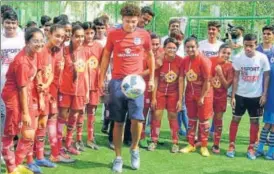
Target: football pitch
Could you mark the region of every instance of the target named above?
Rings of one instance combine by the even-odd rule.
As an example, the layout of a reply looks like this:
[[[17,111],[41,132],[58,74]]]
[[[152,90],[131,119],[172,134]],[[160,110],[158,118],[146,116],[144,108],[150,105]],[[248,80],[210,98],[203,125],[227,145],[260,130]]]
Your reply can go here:
[[[249,122],[248,115],[245,115],[240,125],[236,142],[236,154],[234,159],[231,159],[225,156],[225,154],[228,144],[229,125],[231,118],[231,110],[229,107],[224,118],[224,123],[223,134],[221,144],[221,154],[217,155],[211,154],[211,157],[202,157],[199,153],[199,149],[195,152],[188,154],[179,154],[181,153],[174,154],[170,153],[170,149],[171,145],[169,127],[167,118],[165,115],[162,125],[160,137],[164,142],[164,145],[158,145],[156,150],[154,152],[150,152],[144,149],[141,149],[141,168],[137,171],[132,170],[130,166],[130,162],[129,147],[125,146],[123,148],[123,160],[124,162],[123,173],[134,174],[240,174],[244,173],[249,174],[274,174],[274,161],[268,161],[263,158],[259,158],[253,161],[247,159],[246,155],[247,147],[249,143]],[[114,152],[108,148],[108,140],[106,135],[101,132],[101,105],[97,112],[97,118],[95,127],[96,131],[96,139],[101,148],[97,151],[86,148],[86,151],[81,153],[81,155],[73,157],[78,160],[73,164],[58,164],[58,167],[54,169],[42,168],[44,174],[106,174],[111,173],[112,160],[114,159]],[[186,141],[184,137],[180,137],[180,148],[187,145]],[[87,134],[84,131],[83,137],[85,142]],[[212,141],[210,138],[209,143],[209,149],[212,145]]]

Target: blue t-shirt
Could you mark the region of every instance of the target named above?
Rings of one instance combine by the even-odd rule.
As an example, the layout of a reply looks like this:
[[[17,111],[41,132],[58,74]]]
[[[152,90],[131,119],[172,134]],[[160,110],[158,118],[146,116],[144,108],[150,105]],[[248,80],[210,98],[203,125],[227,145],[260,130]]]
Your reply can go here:
[[[257,47],[257,51],[258,51],[265,54],[268,58],[270,65],[271,70],[270,73],[270,80],[268,89],[268,93],[267,102],[265,106],[265,109],[269,112],[274,112],[274,106],[273,108],[274,102],[274,46],[273,46],[269,49],[268,50],[264,50],[262,44],[261,44]]]

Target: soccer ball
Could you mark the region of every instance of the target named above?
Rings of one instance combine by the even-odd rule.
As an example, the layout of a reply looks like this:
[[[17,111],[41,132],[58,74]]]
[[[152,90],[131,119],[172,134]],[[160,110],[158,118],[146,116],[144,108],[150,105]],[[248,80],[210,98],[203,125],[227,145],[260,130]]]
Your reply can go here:
[[[139,75],[133,74],[129,75],[127,75],[123,80],[121,86],[122,92],[129,98],[134,99],[140,96],[144,93],[146,86],[144,79]]]

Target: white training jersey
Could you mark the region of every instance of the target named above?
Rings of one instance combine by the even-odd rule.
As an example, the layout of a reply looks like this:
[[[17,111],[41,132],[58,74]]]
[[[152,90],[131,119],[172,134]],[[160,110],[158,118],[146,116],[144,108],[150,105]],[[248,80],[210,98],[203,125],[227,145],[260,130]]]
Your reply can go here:
[[[103,38],[105,39],[98,40],[100,39],[94,40],[99,43],[104,47],[105,47],[107,41],[107,37]]]
[[[16,36],[12,38],[8,38],[3,35],[1,35],[1,91],[3,86],[6,80],[6,77],[5,77],[8,70],[10,64],[14,59],[14,58],[22,49],[25,45],[25,43],[24,38],[22,34],[18,33],[17,36]]]
[[[168,37],[169,39],[169,36],[167,35],[161,38],[161,44],[163,48],[164,42]]]
[[[183,42],[179,47],[176,53],[176,55],[182,58],[185,56],[184,46]]]
[[[209,58],[214,57],[215,57],[219,54],[218,53],[220,46],[224,43],[221,41],[217,40],[216,43],[212,44],[207,41],[209,40],[203,40],[199,42],[199,49],[205,56]]]
[[[241,96],[243,97],[252,98],[259,97],[262,95],[263,91],[263,73],[266,71],[270,71],[270,67],[267,56],[264,54],[257,51],[256,51],[254,56],[251,58],[246,56],[245,52],[243,52],[235,56],[232,63],[235,70],[236,71],[240,71],[238,85],[237,89],[236,94]]]

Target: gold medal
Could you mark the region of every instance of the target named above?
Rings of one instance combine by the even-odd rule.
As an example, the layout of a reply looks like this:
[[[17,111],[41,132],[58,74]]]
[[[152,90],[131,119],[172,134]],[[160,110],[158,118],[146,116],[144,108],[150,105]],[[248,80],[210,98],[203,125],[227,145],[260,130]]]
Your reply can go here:
[[[76,71],[80,73],[80,72],[84,72],[85,70],[85,63],[83,59],[79,59],[75,62],[74,63],[74,67]]]
[[[98,67],[98,60],[95,56],[91,56],[88,61],[89,65],[92,69],[94,69]]]
[[[177,74],[175,72],[171,71],[170,71],[165,75],[165,79],[167,83],[171,83],[175,81],[176,81],[177,77]]]
[[[214,76],[216,77],[213,77],[211,83],[214,88],[220,88],[221,87],[221,83],[218,76]]]
[[[198,76],[197,75],[191,68],[186,74],[187,80],[191,82],[194,81],[196,81]]]

